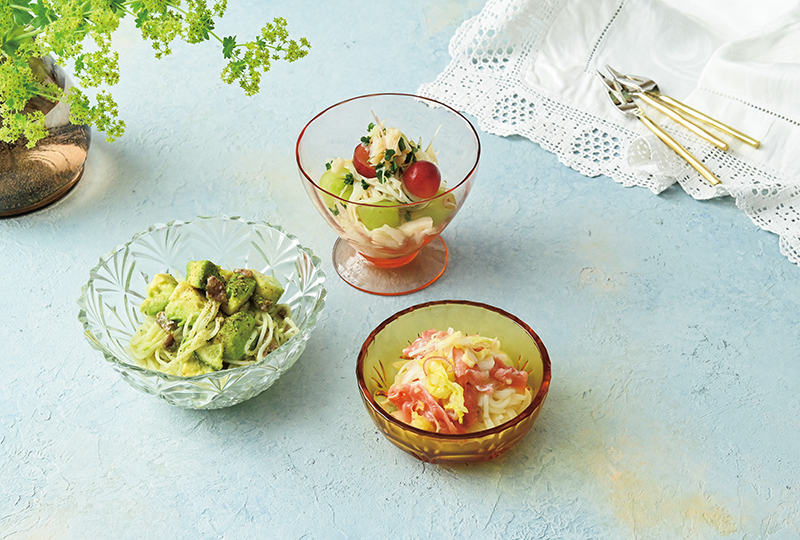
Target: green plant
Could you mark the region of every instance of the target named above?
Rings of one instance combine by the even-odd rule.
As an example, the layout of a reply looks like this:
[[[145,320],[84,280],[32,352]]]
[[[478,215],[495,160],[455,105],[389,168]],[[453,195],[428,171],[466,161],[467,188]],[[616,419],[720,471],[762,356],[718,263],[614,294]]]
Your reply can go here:
[[[235,36],[220,37],[214,32],[215,22],[223,16],[227,8],[227,0],[215,0],[211,7],[201,0],[171,0],[0,0],[0,140],[10,143],[24,137],[29,147],[48,134],[41,111],[24,111],[26,104],[37,96],[53,101],[67,100],[71,107],[70,120],[73,124],[89,124],[104,132],[109,142],[123,134],[125,125],[118,117],[118,107],[108,89],[119,81],[118,53],[112,49],[111,38],[124,16],[132,16],[144,39],[151,42],[157,58],[171,54],[171,44],[176,38],[192,44],[217,39],[227,62],[220,76],[228,83],[238,82],[248,96],[259,92],[262,73],[269,71],[272,61],[284,60],[292,62],[307,55],[311,45],[305,37],[297,41],[290,39],[285,19],[279,17],[266,24],[252,41],[240,43]],[[72,65],[77,86],[64,93],[57,85],[44,81],[39,60],[49,55],[62,65]],[[91,98],[83,89],[98,89]]]

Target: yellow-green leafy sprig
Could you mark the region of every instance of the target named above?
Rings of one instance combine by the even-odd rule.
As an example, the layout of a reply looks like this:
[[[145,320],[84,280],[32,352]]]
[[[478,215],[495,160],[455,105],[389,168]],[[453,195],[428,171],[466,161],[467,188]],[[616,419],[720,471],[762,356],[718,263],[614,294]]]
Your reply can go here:
[[[150,41],[158,59],[172,53],[171,44],[176,38],[192,44],[214,39],[221,44],[223,57],[228,61],[220,76],[227,84],[238,83],[248,96],[259,92],[262,74],[270,70],[273,61],[293,62],[307,55],[311,45],[305,37],[297,41],[289,37],[286,20],[279,17],[266,24],[252,41],[240,43],[235,36],[220,37],[214,32],[215,21],[223,17],[227,7],[227,0],[217,0],[210,6],[202,0],[73,0],[0,0],[0,136],[0,140],[10,143],[25,137],[30,148],[47,135],[43,113],[23,111],[30,98],[38,96],[54,101],[66,99],[70,105],[70,121],[74,124],[89,124],[106,133],[109,142],[124,134],[125,123],[118,118],[118,107],[108,89],[119,82],[118,53],[111,49],[111,37],[124,16],[131,15],[145,40]],[[44,83],[38,60],[50,54],[58,64],[67,65],[72,61],[77,86],[65,93],[56,85]],[[93,98],[89,96],[82,89],[98,88]],[[90,39],[92,44],[90,52],[83,46]]]

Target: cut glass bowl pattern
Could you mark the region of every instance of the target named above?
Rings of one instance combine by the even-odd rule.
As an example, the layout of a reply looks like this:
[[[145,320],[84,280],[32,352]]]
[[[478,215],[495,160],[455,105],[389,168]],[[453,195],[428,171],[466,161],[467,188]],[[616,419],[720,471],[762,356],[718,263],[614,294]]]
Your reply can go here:
[[[421,460],[433,463],[450,463],[484,461],[500,455],[519,442],[530,430],[541,409],[548,391],[551,377],[549,356],[540,338],[529,326],[516,317],[498,308],[484,304],[460,300],[444,300],[415,305],[395,314],[381,323],[367,338],[358,355],[356,375],[362,399],[372,420],[390,442]],[[376,395],[384,395],[393,382],[398,370],[393,364],[401,358],[402,351],[423,332],[432,328],[444,331],[449,327],[467,334],[475,334],[499,339],[501,350],[519,363],[516,367],[529,373],[528,383],[533,393],[531,404],[517,416],[505,423],[487,430],[462,434],[442,434],[415,428],[395,418],[377,402]]]
[[[102,257],[93,269],[79,299],[81,321],[88,341],[131,386],[145,393],[157,396],[176,406],[198,409],[215,409],[234,405],[258,395],[269,387],[294,364],[303,351],[323,308],[326,292],[319,258],[280,227],[228,217],[203,217],[187,222],[178,221],[155,225]],[[147,285],[157,272],[183,277],[188,260],[210,260],[227,269],[251,268],[276,277],[286,287],[281,302],[289,305],[299,333],[259,362],[251,365],[192,377],[180,377],[146,369],[134,364],[127,351],[129,341],[144,319],[138,307],[144,299]]]

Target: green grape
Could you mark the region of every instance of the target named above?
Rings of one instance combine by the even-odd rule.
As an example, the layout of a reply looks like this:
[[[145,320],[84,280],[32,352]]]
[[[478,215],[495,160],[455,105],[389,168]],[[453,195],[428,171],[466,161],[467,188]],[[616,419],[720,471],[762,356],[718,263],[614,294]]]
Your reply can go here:
[[[400,213],[395,202],[386,201],[382,201],[374,204],[383,208],[367,206],[359,206],[357,210],[360,220],[369,230],[373,230],[379,228],[384,225],[388,225],[391,227],[398,227],[400,223]]]
[[[347,178],[350,172],[346,169],[342,169],[336,173],[329,170],[322,175],[319,182],[319,186],[326,191],[345,199],[349,198],[353,191],[352,180]],[[337,207],[337,199],[323,192],[322,197],[328,207],[332,210]]]
[[[431,201],[421,208],[411,211],[410,216],[411,220],[417,219],[423,217],[430,217],[433,221],[434,226],[439,225],[451,216],[456,211],[456,200],[453,194],[451,193],[447,195]],[[444,193],[440,189],[439,194]]]

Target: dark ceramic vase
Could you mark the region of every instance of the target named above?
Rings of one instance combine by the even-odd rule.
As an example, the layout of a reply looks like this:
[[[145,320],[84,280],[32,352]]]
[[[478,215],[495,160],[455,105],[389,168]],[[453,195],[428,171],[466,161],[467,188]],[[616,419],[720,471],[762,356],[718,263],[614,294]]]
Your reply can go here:
[[[69,124],[69,105],[64,102],[55,103],[39,98],[29,102],[26,110],[41,110],[45,115],[49,134],[32,148],[27,148],[25,139],[10,143],[0,142],[0,217],[10,217],[37,210],[62,198],[72,189],[82,176],[91,138],[91,132],[88,126]],[[49,57],[42,60],[42,67],[50,81],[62,88],[69,88],[71,81],[62,68],[54,63]]]

